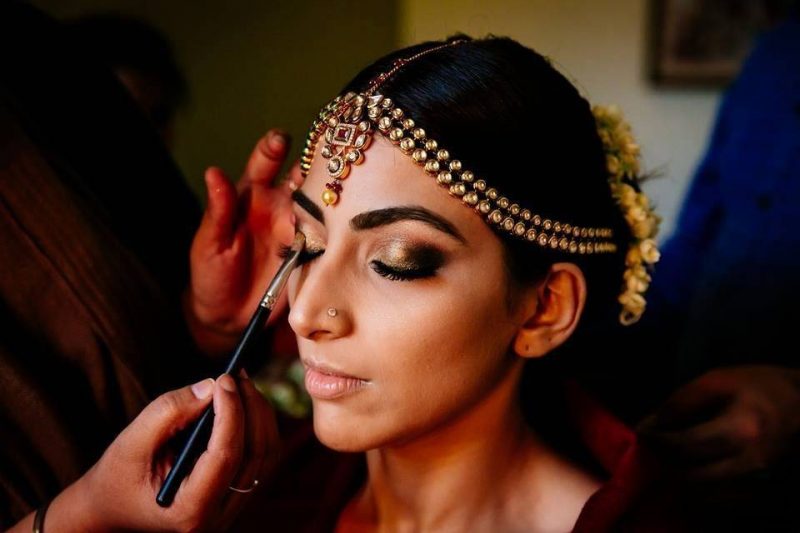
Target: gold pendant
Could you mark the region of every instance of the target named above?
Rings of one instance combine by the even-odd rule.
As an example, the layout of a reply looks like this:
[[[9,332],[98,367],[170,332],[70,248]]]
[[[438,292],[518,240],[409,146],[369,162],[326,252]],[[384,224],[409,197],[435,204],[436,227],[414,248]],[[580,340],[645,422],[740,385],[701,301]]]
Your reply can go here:
[[[327,183],[321,199],[327,205],[332,205],[336,203],[342,190],[342,182],[348,175],[350,171],[350,165],[357,165],[364,161],[364,152],[368,147],[372,139],[371,121],[364,119],[364,96],[352,94],[347,95],[339,105],[338,109],[326,120],[325,143],[321,151],[322,156],[328,160],[326,167],[329,175],[334,179]]]

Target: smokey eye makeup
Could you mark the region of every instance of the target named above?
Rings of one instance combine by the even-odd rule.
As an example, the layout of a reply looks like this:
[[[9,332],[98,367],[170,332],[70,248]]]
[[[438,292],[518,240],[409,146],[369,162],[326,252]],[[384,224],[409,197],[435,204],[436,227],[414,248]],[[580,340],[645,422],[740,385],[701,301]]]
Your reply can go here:
[[[378,257],[370,261],[370,266],[376,273],[385,278],[394,281],[408,281],[433,277],[445,262],[445,254],[436,247],[426,244],[418,245],[403,243],[392,243],[380,253]],[[298,266],[306,264],[312,261],[323,253],[325,249],[303,248],[298,259]],[[282,246],[279,251],[279,256],[284,259],[291,251],[289,246]]]
[[[308,263],[319,256],[324,252],[324,249],[307,240],[306,245],[299,254],[297,262],[297,267]],[[292,252],[290,245],[281,245],[278,252],[278,256],[283,259],[289,256]],[[297,229],[294,231],[298,232],[301,231]]]
[[[446,261],[446,254],[440,247],[417,239],[411,239],[399,233],[378,242],[369,255],[368,265],[375,273],[386,279],[393,281],[407,281],[424,279],[433,277]],[[419,220],[430,225],[429,218],[440,219],[421,208],[397,207],[365,212],[355,216],[350,222],[351,228],[358,232],[370,230],[404,220]],[[307,238],[305,247],[300,254],[297,262],[298,266],[308,264],[324,253],[325,247],[320,241],[307,232],[303,232]],[[306,212],[301,215],[297,213],[296,231],[301,231],[299,218],[308,214],[324,224],[321,217],[313,213],[319,209],[300,191],[295,191],[293,197],[298,207]],[[290,253],[289,247],[281,247],[279,254],[283,258]],[[442,223],[433,224],[435,228],[441,230]],[[453,230],[443,231],[452,235]],[[448,222],[445,227],[451,227]]]
[[[306,238],[305,244],[298,257],[296,265],[299,266],[306,264],[310,262],[319,256],[324,252],[324,248],[310,233],[300,229],[300,225],[296,223],[294,228],[295,234],[299,233],[303,233]],[[290,245],[280,245],[278,252],[278,256],[283,259],[292,253]]]
[[[304,248],[299,254],[297,262],[297,266],[303,265],[308,263],[323,253],[324,250],[311,250]],[[282,245],[278,252],[278,256],[284,260],[291,252],[290,247],[286,245]]]
[[[441,250],[434,246],[427,244],[415,244],[404,242],[393,242],[383,249],[377,258],[370,261],[371,268],[379,275],[393,281],[407,281],[411,280],[429,278],[435,275],[445,262],[445,255]]]

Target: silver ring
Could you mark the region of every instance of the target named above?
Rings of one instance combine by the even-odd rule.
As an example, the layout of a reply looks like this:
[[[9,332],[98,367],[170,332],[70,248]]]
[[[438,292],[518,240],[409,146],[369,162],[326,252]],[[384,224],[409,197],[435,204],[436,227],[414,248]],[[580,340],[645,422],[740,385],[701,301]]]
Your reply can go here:
[[[329,307],[327,310],[327,315],[332,318],[336,317],[338,314],[338,312],[336,308],[334,307]]]
[[[241,494],[252,492],[259,484],[259,480],[255,479],[252,484],[249,488],[243,489],[231,486],[227,487],[231,490],[238,493],[243,493]]]

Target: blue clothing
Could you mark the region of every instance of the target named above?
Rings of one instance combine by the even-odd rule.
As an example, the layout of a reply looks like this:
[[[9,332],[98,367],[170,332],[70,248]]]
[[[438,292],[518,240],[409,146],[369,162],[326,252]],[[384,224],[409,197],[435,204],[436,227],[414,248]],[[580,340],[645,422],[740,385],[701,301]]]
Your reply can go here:
[[[753,362],[797,365],[794,333],[800,326],[800,139],[800,19],[794,17],[761,36],[742,71],[723,99],[708,151],[692,183],[673,237],[664,245],[648,301],[648,312],[654,311],[649,324],[669,318],[674,329],[663,336],[676,338],[681,378],[686,379],[714,366]]]
[[[795,334],[800,328],[800,84],[800,21],[795,17],[761,36],[738,78],[723,97],[708,150],[692,182],[674,234],[662,248],[662,261],[656,265],[653,284],[647,295],[648,306],[641,323],[624,334],[620,352],[626,364],[615,374],[617,387],[607,396],[615,410],[631,421],[639,421],[681,385],[713,368],[746,364],[797,366],[800,361]],[[800,465],[796,453],[788,453],[764,469],[712,483],[688,483],[678,491],[682,506],[693,518],[691,531],[798,531],[796,481]],[[683,434],[683,447],[694,443],[696,456],[667,446],[664,452],[668,462],[710,464],[736,455],[710,457],[710,450],[720,451],[726,444],[718,436],[708,437],[709,424],[719,424],[715,409],[722,409],[723,398],[715,396],[714,401],[670,421],[661,420],[660,429],[675,430],[673,438]],[[695,395],[684,392],[682,399],[687,406]]]

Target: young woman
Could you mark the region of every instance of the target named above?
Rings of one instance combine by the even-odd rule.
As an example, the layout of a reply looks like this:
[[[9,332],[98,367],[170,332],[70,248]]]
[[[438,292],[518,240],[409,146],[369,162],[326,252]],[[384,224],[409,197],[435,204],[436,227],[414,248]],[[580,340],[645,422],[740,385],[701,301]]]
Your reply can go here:
[[[547,410],[547,404],[520,405],[520,390],[527,360],[553,356],[568,340],[620,319],[628,323],[639,315],[648,278],[641,253],[655,260],[651,241],[657,222],[635,187],[635,148],[621,129],[601,134],[617,150],[613,155],[605,151],[597,125],[614,117],[593,115],[588,103],[542,56],[508,39],[454,39],[447,43],[430,43],[391,54],[364,71],[345,89],[345,95],[324,110],[313,128],[304,158],[305,184],[295,194],[298,229],[307,236],[305,265],[295,274],[289,290],[291,327],[295,331],[313,405],[315,433],[324,444],[339,451],[367,451],[368,480],[340,517],[339,529],[565,531],[573,528],[586,502],[602,481],[546,444],[525,420],[524,410]]]
[[[593,109],[541,55],[509,39],[458,37],[445,42],[427,43],[390,54],[360,73],[314,122],[301,165],[306,180],[294,194],[296,227],[307,236],[302,265],[289,283],[290,324],[296,335],[313,405],[314,431],[322,443],[338,451],[366,452],[367,476],[328,526],[343,531],[451,530],[536,531],[600,530],[625,514],[626,498],[607,497],[607,476],[570,453],[566,441],[549,438],[557,399],[546,392],[600,353],[587,350],[595,333],[633,322],[643,313],[649,266],[658,259],[652,240],[658,222],[636,184],[637,148],[616,113]],[[80,486],[93,527],[219,527],[212,520],[235,474],[239,486],[258,476],[260,457],[238,470],[244,434],[263,435],[263,413],[242,408],[229,377],[214,386],[218,417],[207,463],[197,465],[176,501],[183,510],[160,510],[153,502],[163,471],[147,467],[141,457],[153,457],[166,439],[144,439],[141,434],[167,434],[206,405],[209,391],[171,393],[170,409],[181,416],[157,418],[150,407],[120,438]],[[149,482],[136,484],[139,506],[108,513],[110,471],[123,472],[114,482],[125,486],[138,468]],[[610,430],[600,437],[600,447],[619,447],[620,437]],[[122,453],[135,445],[142,449],[139,455]],[[561,362],[557,370],[536,360]],[[594,407],[584,402],[583,418]],[[252,437],[251,449],[265,439]]]

